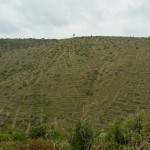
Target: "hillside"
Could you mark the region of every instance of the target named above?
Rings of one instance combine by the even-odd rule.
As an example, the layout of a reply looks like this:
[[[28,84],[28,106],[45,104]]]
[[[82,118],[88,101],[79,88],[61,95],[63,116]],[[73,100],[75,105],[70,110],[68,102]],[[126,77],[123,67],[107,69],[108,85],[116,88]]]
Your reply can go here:
[[[123,114],[134,113],[142,109],[149,113],[150,103],[150,38],[100,37],[79,37],[77,38],[65,39],[61,40],[29,39],[0,39],[0,125],[1,127],[7,124],[17,128],[22,129],[28,133],[30,128],[34,125],[42,124],[46,122],[54,124],[56,126],[65,127],[73,123],[75,119],[83,115],[90,118],[92,125],[96,127],[105,127],[106,123]]]

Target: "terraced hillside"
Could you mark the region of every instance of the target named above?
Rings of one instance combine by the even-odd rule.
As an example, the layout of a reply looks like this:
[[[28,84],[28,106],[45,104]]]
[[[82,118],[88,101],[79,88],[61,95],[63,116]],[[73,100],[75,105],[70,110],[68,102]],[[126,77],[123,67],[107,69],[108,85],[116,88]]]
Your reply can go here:
[[[60,40],[46,40],[42,39],[38,40],[32,39],[16,39],[12,40],[8,39],[1,39],[0,42],[0,125],[1,127],[8,124],[14,127],[22,129],[28,133],[30,128],[33,126],[47,122],[63,128],[73,123],[74,120],[82,115],[89,117],[92,124],[97,127],[105,127],[105,124],[122,114],[125,115],[129,113],[133,113],[141,109],[143,109],[150,113],[150,38],[134,38],[112,37],[79,37],[81,38],[76,38]]]

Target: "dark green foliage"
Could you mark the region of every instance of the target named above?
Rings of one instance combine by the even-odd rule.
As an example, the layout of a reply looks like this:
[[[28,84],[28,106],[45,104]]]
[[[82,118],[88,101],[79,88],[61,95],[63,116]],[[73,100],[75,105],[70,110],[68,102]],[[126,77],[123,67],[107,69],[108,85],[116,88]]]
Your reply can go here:
[[[52,129],[46,133],[46,139],[54,140],[59,141],[65,140],[67,137],[67,135],[63,132],[59,130],[55,129]]]
[[[12,134],[12,138],[13,140],[22,141],[26,141],[27,140],[27,136],[24,132],[20,131],[13,131]]]
[[[146,118],[144,117],[146,117],[144,112],[141,112],[139,113],[134,116],[129,116],[129,118],[127,122],[127,125],[129,129],[135,132],[140,133],[141,130],[143,126],[143,120],[144,122]]]
[[[8,141],[12,139],[12,136],[8,134],[4,133],[0,133],[0,142],[4,141]]]
[[[79,121],[76,124],[76,126],[74,130],[73,134],[70,140],[70,146],[71,150],[91,150],[92,148],[93,136],[93,132],[90,126],[87,122]]]
[[[47,130],[46,126],[35,126],[37,127],[33,127],[30,131],[30,137],[34,139],[41,138],[45,138],[46,132],[46,128]]]
[[[107,138],[111,141],[113,141],[117,143],[118,145],[121,144],[126,144],[128,142],[128,138],[127,133],[128,133],[127,129],[125,129],[122,125],[122,121],[120,120],[118,121],[117,121],[109,127],[108,133],[108,137],[110,138]]]
[[[1,130],[0,135],[0,141],[12,141],[10,140],[17,141],[26,141],[28,137],[24,132],[13,128],[9,126],[6,126]]]

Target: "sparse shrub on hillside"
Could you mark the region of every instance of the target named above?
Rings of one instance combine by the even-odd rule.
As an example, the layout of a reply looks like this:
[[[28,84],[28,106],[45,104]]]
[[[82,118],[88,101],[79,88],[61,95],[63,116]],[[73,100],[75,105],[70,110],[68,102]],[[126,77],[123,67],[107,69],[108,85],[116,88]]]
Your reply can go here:
[[[90,150],[92,149],[93,139],[93,132],[91,126],[86,122],[82,121],[78,121],[76,124],[75,128],[71,137],[70,142],[69,140],[70,145],[70,149],[73,150]]]
[[[93,94],[93,92],[89,89],[88,88],[85,92],[86,95],[88,96],[92,96]]]
[[[13,131],[12,134],[12,138],[15,142],[16,140],[19,141],[26,141],[27,140],[27,136],[24,132],[20,131]]]
[[[5,126],[0,132],[0,141],[12,141],[10,140],[17,141],[26,141],[28,137],[27,136],[24,132],[13,128],[9,126]]]
[[[8,134],[2,133],[0,133],[0,142],[5,141],[10,141],[12,138],[12,136]]]
[[[50,129],[46,134],[46,139],[48,139],[56,141],[62,141],[66,139],[67,139],[67,135],[62,131],[57,129]]]
[[[87,78],[85,82],[84,81],[84,85],[86,85],[87,89],[85,89],[85,93],[87,96],[91,96],[94,95],[94,94],[92,90],[93,87],[95,82],[97,79],[99,73],[98,70],[94,70],[90,72],[87,72]]]
[[[30,136],[32,139],[45,138],[47,128],[45,127],[47,126],[44,126],[40,125],[42,126],[37,126],[32,128],[30,131]]]

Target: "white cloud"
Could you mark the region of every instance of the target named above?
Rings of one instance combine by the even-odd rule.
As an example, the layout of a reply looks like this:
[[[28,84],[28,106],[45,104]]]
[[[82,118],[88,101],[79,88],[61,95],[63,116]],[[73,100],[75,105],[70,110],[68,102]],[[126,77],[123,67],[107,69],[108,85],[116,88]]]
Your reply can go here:
[[[100,35],[132,36],[150,36],[150,10],[149,8],[150,4],[150,0],[105,0],[0,0],[0,37],[21,38],[33,37],[38,38],[64,38],[71,37],[74,32],[77,36],[87,35]]]

